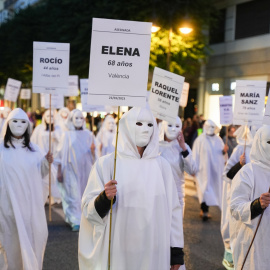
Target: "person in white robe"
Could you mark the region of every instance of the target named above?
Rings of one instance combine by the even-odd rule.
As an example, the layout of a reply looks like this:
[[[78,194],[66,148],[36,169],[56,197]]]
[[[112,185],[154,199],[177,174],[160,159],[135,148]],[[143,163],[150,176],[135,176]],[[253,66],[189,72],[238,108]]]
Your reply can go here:
[[[17,108],[10,113],[3,129],[5,133],[4,141],[0,145],[0,247],[1,253],[5,255],[0,257],[0,265],[5,265],[4,258],[8,270],[42,270],[43,258],[47,240],[48,232],[44,206],[46,195],[43,189],[43,181],[49,170],[49,162],[52,163],[54,157],[49,153],[45,156],[43,151],[36,145],[30,142],[30,125],[29,120],[25,112],[21,108]]]
[[[84,128],[84,118],[82,112],[79,110],[75,109],[68,116],[66,124],[68,131],[64,132],[58,145],[55,157],[60,160],[61,164],[58,168],[58,186],[59,186],[62,199],[62,203],[66,221],[71,226],[73,231],[78,231],[81,217],[81,210],[80,205],[82,196],[86,186],[90,171],[96,159],[95,140],[93,133]]]
[[[42,123],[35,128],[32,134],[31,138],[31,142],[38,145],[41,149],[47,153],[49,150],[49,132],[50,114],[50,110],[46,110],[43,115],[42,119]],[[51,177],[53,178],[51,187],[52,203],[60,203],[61,201],[61,196],[58,188],[56,179],[57,175],[57,168],[59,161],[55,160],[54,160],[54,164],[51,168]],[[59,143],[60,142],[61,132],[59,128],[55,127],[54,122],[55,124],[55,112],[51,111],[51,151],[55,157],[56,150]],[[49,183],[49,180],[45,182],[45,183]],[[46,177],[49,179],[49,176]]]
[[[166,159],[170,163],[172,170],[177,189],[180,204],[182,207],[184,214],[184,207],[185,203],[184,199],[185,195],[185,183],[184,172],[185,172],[191,175],[195,175],[197,171],[197,167],[194,160],[193,161],[192,152],[189,146],[185,142],[184,137],[182,133],[182,123],[179,117],[176,118],[176,123],[170,123],[163,120],[162,124],[159,141],[159,149],[160,155]]]
[[[62,132],[67,131],[67,128],[65,123],[67,119],[70,112],[70,110],[66,107],[62,107],[64,108],[61,108],[58,112],[56,116],[55,122],[55,126],[59,128]]]
[[[97,135],[96,139],[97,143],[98,157],[100,157],[111,153],[114,152],[115,149],[113,145],[113,141],[116,131],[116,125],[114,119],[111,115],[107,115],[104,120],[100,129],[100,130]]]
[[[238,145],[235,148],[226,165],[224,169],[223,178],[223,191],[222,202],[221,225],[221,233],[223,240],[225,249],[224,256],[222,263],[227,270],[233,270],[234,268],[232,253],[230,245],[230,229],[229,225],[230,213],[230,207],[231,183],[233,179],[236,174],[245,164],[250,162],[249,156],[253,139],[253,135],[251,134],[250,129],[246,126],[241,126],[233,133],[236,137]]]
[[[257,131],[253,141],[250,156],[251,162],[243,167],[236,175],[232,182],[230,207],[232,219],[235,219],[232,225],[230,219],[230,228],[232,232],[231,237],[231,244],[235,269],[241,269],[246,255],[254,234],[261,215],[264,212],[259,228],[243,269],[246,270],[268,270],[270,263],[269,249],[270,221],[270,211],[269,207],[270,199],[270,195],[269,191],[270,185],[270,126],[263,126]]]
[[[3,136],[1,136],[1,132],[5,123],[6,120],[8,116],[11,111],[12,110],[8,107],[3,107],[3,110],[0,110],[0,142],[2,138],[3,140]]]
[[[222,189],[223,183],[222,176],[224,169],[225,161],[224,156],[228,150],[228,146],[224,145],[223,141],[217,134],[220,130],[212,120],[207,120],[204,125],[203,132],[200,136],[198,136],[194,142],[192,151],[194,159],[198,168],[198,172],[196,174],[196,181],[198,198],[201,205],[201,211],[200,215],[203,219],[205,221],[210,218],[209,211],[209,206],[217,206],[221,209],[222,193]]]
[[[112,180],[114,165],[114,153],[99,158],[92,169],[87,186],[82,199],[82,216],[79,237],[79,262],[80,270],[92,269],[103,270],[108,268],[108,253],[110,222],[109,212],[112,198],[114,203],[112,210],[111,253],[110,270],[133,270],[144,269],[151,270],[178,269],[183,263],[183,236],[182,213],[170,165],[164,158],[158,155],[159,150],[158,139],[158,130],[156,122],[150,110],[134,107],[129,111],[125,113],[119,123],[119,134],[117,147],[116,180]]]

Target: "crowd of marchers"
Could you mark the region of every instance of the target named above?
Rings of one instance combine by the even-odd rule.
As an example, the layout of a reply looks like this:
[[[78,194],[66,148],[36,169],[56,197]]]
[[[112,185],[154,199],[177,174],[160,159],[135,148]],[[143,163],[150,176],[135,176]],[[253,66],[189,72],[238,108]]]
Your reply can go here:
[[[110,268],[112,270],[146,270],[185,269],[183,223],[185,204],[185,173],[193,176],[196,183],[198,198],[200,205],[198,212],[203,222],[212,222],[208,207],[217,206],[221,209],[221,231],[225,250],[222,265],[229,270],[237,269],[268,270],[270,263],[268,244],[270,213],[268,206],[270,202],[270,127],[229,126],[220,130],[216,124],[209,119],[205,121],[202,116],[195,116],[182,122],[178,116],[174,123],[155,119],[149,107],[141,108],[134,107],[122,115],[118,123],[111,115],[107,115],[95,134],[88,129],[83,113],[77,109],[70,110],[66,108],[45,111],[38,126],[21,108],[11,109],[5,107],[0,112],[0,270],[41,270],[48,236],[47,222],[44,207],[45,203],[62,204],[66,222],[70,225],[71,231],[79,232],[79,269],[84,270],[89,269],[102,270]],[[51,189],[51,198],[47,197]],[[256,230],[256,238],[252,240]]]

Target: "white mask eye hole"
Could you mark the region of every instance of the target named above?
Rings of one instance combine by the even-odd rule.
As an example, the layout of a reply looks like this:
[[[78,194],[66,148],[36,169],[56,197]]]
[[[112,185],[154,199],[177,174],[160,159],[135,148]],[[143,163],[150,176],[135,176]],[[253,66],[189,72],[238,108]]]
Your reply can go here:
[[[153,127],[153,124],[152,123],[148,123],[148,127]]]
[[[17,120],[13,120],[14,123],[17,123]]]
[[[176,128],[179,128],[179,125],[176,125]]]
[[[137,127],[138,126],[142,126],[143,124],[140,122],[136,122]]]
[[[22,123],[26,123],[26,121],[22,121]]]
[[[270,144],[270,141],[267,141],[267,144]]]
[[[168,127],[172,127],[171,123],[170,125],[169,123]]]

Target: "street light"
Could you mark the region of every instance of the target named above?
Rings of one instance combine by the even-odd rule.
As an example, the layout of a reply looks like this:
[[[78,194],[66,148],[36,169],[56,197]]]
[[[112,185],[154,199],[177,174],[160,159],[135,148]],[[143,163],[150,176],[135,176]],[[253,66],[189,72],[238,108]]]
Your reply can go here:
[[[155,33],[160,30],[160,27],[155,25],[152,25],[152,27],[151,32],[154,33]]]

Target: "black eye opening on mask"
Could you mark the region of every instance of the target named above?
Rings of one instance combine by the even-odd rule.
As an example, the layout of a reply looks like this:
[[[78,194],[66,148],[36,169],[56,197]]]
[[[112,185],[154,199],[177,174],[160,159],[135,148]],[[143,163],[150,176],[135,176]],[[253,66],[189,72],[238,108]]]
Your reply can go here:
[[[270,141],[267,141],[268,144],[270,144]]]
[[[142,123],[140,122],[136,122],[136,125],[141,126],[142,126]]]

